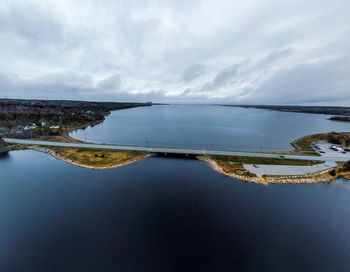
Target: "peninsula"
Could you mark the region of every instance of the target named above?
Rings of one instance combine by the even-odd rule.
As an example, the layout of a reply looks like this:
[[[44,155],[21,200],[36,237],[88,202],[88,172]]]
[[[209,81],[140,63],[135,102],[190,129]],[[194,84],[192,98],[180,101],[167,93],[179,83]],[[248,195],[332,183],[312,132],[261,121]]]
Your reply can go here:
[[[49,141],[70,142],[81,142],[69,136],[69,132],[73,130],[95,125],[104,121],[111,111],[126,109],[137,107],[152,106],[151,102],[144,103],[126,102],[98,102],[82,101],[60,100],[35,100],[13,99],[0,99],[0,151],[6,152],[13,150],[29,148],[48,153],[58,159],[77,166],[93,169],[103,169],[117,167],[139,160],[148,156],[145,152],[118,151],[70,148],[41,148],[37,146],[19,145],[8,144],[1,139],[1,136],[11,137],[23,139],[32,139]]]

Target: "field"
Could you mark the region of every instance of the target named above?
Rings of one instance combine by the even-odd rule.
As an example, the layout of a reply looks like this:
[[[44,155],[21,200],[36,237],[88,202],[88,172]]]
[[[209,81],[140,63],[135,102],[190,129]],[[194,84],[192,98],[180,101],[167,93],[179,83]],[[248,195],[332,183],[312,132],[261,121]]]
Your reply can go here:
[[[79,164],[91,167],[100,168],[111,168],[144,158],[147,154],[146,152],[128,151],[106,150],[96,149],[76,148],[50,147],[50,149],[60,156],[73,162]]]
[[[283,165],[297,165],[308,166],[317,164],[323,162],[317,161],[313,161],[299,160],[280,158],[268,158],[254,157],[232,156],[210,156],[210,158],[218,162],[219,162],[226,167],[235,167],[235,165],[240,166],[238,165],[247,164],[262,164]]]

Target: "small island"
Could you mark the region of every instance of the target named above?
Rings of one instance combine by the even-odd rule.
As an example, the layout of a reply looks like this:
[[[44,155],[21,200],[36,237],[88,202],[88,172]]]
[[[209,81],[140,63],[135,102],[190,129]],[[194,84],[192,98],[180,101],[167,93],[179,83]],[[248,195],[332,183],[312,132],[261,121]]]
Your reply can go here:
[[[347,122],[350,122],[350,116],[332,116],[328,119],[330,120],[335,121]]]

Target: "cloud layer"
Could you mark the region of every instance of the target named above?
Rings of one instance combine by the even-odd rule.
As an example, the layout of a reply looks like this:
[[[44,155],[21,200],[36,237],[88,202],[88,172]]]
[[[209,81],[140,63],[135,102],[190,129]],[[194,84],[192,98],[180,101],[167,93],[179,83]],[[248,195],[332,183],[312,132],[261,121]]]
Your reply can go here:
[[[350,101],[350,2],[346,0],[274,1],[249,0],[245,1],[218,0],[172,1],[100,0],[25,1],[5,0],[0,5],[0,96],[20,98],[47,98],[126,101],[184,102],[264,104],[327,104],[348,105]]]

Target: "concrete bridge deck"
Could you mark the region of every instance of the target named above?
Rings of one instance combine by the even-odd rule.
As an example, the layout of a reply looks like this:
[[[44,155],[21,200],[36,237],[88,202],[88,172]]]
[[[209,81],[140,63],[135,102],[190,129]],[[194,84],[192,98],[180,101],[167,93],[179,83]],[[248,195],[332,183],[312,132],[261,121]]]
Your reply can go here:
[[[102,144],[84,143],[75,143],[59,142],[43,141],[26,139],[4,138],[2,139],[8,143],[28,145],[50,146],[83,148],[100,149],[122,150],[137,151],[141,151],[153,153],[172,154],[197,155],[217,155],[238,156],[242,156],[268,158],[280,158],[281,154],[239,151],[221,150],[207,149],[185,148],[165,147],[143,146],[121,145]],[[308,160],[316,161],[337,162],[345,162],[350,160],[350,155],[345,157],[314,156],[298,155],[283,155],[283,157],[287,159]]]

